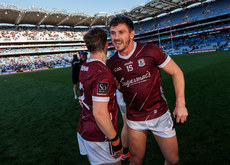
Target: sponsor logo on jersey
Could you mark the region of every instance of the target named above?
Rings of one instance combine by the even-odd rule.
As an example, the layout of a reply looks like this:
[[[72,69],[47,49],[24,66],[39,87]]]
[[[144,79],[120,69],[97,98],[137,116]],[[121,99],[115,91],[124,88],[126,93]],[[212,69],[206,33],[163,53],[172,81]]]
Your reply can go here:
[[[107,94],[108,86],[108,82],[99,82],[97,88],[97,94],[100,95],[106,95]]]
[[[117,72],[122,70],[122,68],[120,67],[116,67],[114,70],[114,72]]]
[[[136,84],[146,81],[151,75],[152,74],[148,71],[147,70],[146,74],[144,74],[138,77],[132,78],[134,79],[130,79],[125,81],[123,76],[122,79],[121,77],[120,83],[122,86],[129,87]]]
[[[83,66],[81,66],[81,71],[88,71],[89,67]]]
[[[145,66],[145,63],[144,59],[139,59],[138,62],[138,66],[141,67]]]

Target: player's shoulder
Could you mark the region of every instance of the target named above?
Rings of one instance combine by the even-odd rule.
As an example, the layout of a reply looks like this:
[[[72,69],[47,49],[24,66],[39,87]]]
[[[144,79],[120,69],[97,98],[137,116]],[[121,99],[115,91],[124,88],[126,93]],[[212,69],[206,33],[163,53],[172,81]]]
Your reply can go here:
[[[138,47],[146,49],[158,49],[159,51],[159,47],[156,45],[152,43],[148,42],[139,42],[138,45]]]
[[[118,52],[116,51],[107,61],[107,63],[111,63],[116,59],[118,58]]]
[[[114,79],[114,77],[111,71],[108,66],[106,66],[103,62],[99,61],[96,61],[91,64],[93,65],[90,69],[93,76],[94,77],[97,79],[107,79],[111,81],[115,80]]]

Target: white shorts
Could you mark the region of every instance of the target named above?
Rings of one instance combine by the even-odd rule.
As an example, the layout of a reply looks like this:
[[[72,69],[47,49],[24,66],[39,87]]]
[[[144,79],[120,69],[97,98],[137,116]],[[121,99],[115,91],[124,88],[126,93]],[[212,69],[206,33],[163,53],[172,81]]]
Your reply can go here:
[[[82,138],[80,134],[78,133],[77,133],[79,148],[81,156],[82,155],[87,155],[91,165],[97,165],[109,163],[115,163],[121,160],[121,157],[115,159],[111,153],[112,147],[110,142],[94,142],[88,141]]]
[[[166,138],[172,137],[177,134],[176,133],[175,128],[173,128],[173,123],[170,112],[168,110],[166,113],[159,117],[154,119],[143,121],[132,121],[127,119],[127,125],[131,128],[135,130],[142,131],[150,130],[153,134],[161,137]]]
[[[117,88],[116,93],[116,97],[119,108],[122,115],[126,115],[126,110],[127,112],[126,107],[126,102],[125,104],[123,97],[123,95]]]

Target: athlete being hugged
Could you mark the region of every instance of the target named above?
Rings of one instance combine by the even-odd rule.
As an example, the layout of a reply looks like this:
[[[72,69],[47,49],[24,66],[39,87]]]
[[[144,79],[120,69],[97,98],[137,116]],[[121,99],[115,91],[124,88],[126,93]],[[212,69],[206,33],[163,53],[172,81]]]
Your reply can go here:
[[[128,138],[129,150],[131,155],[130,160],[130,165],[138,165],[142,164],[146,148],[147,132],[151,131],[163,154],[165,159],[165,164],[170,165],[175,165],[179,164],[178,147],[177,139],[175,130],[173,126],[173,122],[168,107],[166,99],[165,99],[161,85],[161,77],[160,68],[172,76],[176,97],[176,106],[173,113],[177,123],[183,123],[186,121],[188,114],[185,104],[185,99],[184,90],[185,86],[183,73],[173,60],[158,47],[151,43],[138,43],[133,41],[134,36],[135,34],[133,22],[128,17],[122,16],[115,16],[110,23],[110,30],[111,40],[117,52],[108,60],[107,65],[111,70],[113,74],[118,81],[126,104],[127,112]]]
[[[83,64],[80,71],[79,80],[79,85],[80,95],[79,100],[82,107],[82,110],[79,122],[77,135],[78,137],[78,142],[81,155],[87,155],[91,165],[108,164],[112,164],[116,165],[121,164],[122,145],[120,139],[118,135],[118,113],[117,104],[115,96],[116,88],[116,83],[113,75],[109,68],[105,65],[106,59],[106,54],[108,46],[107,35],[105,31],[101,28],[94,28],[85,33],[84,40],[90,54],[90,58]]]

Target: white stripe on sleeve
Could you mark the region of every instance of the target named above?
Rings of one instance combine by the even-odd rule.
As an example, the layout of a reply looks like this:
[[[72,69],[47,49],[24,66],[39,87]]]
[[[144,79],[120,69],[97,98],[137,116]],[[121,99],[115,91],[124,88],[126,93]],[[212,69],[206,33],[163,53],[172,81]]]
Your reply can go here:
[[[110,98],[108,97],[104,97],[92,96],[92,100],[94,101],[101,102],[109,102]]]
[[[171,58],[169,55],[164,62],[160,65],[157,66],[160,68],[162,68],[166,66],[170,60]]]

